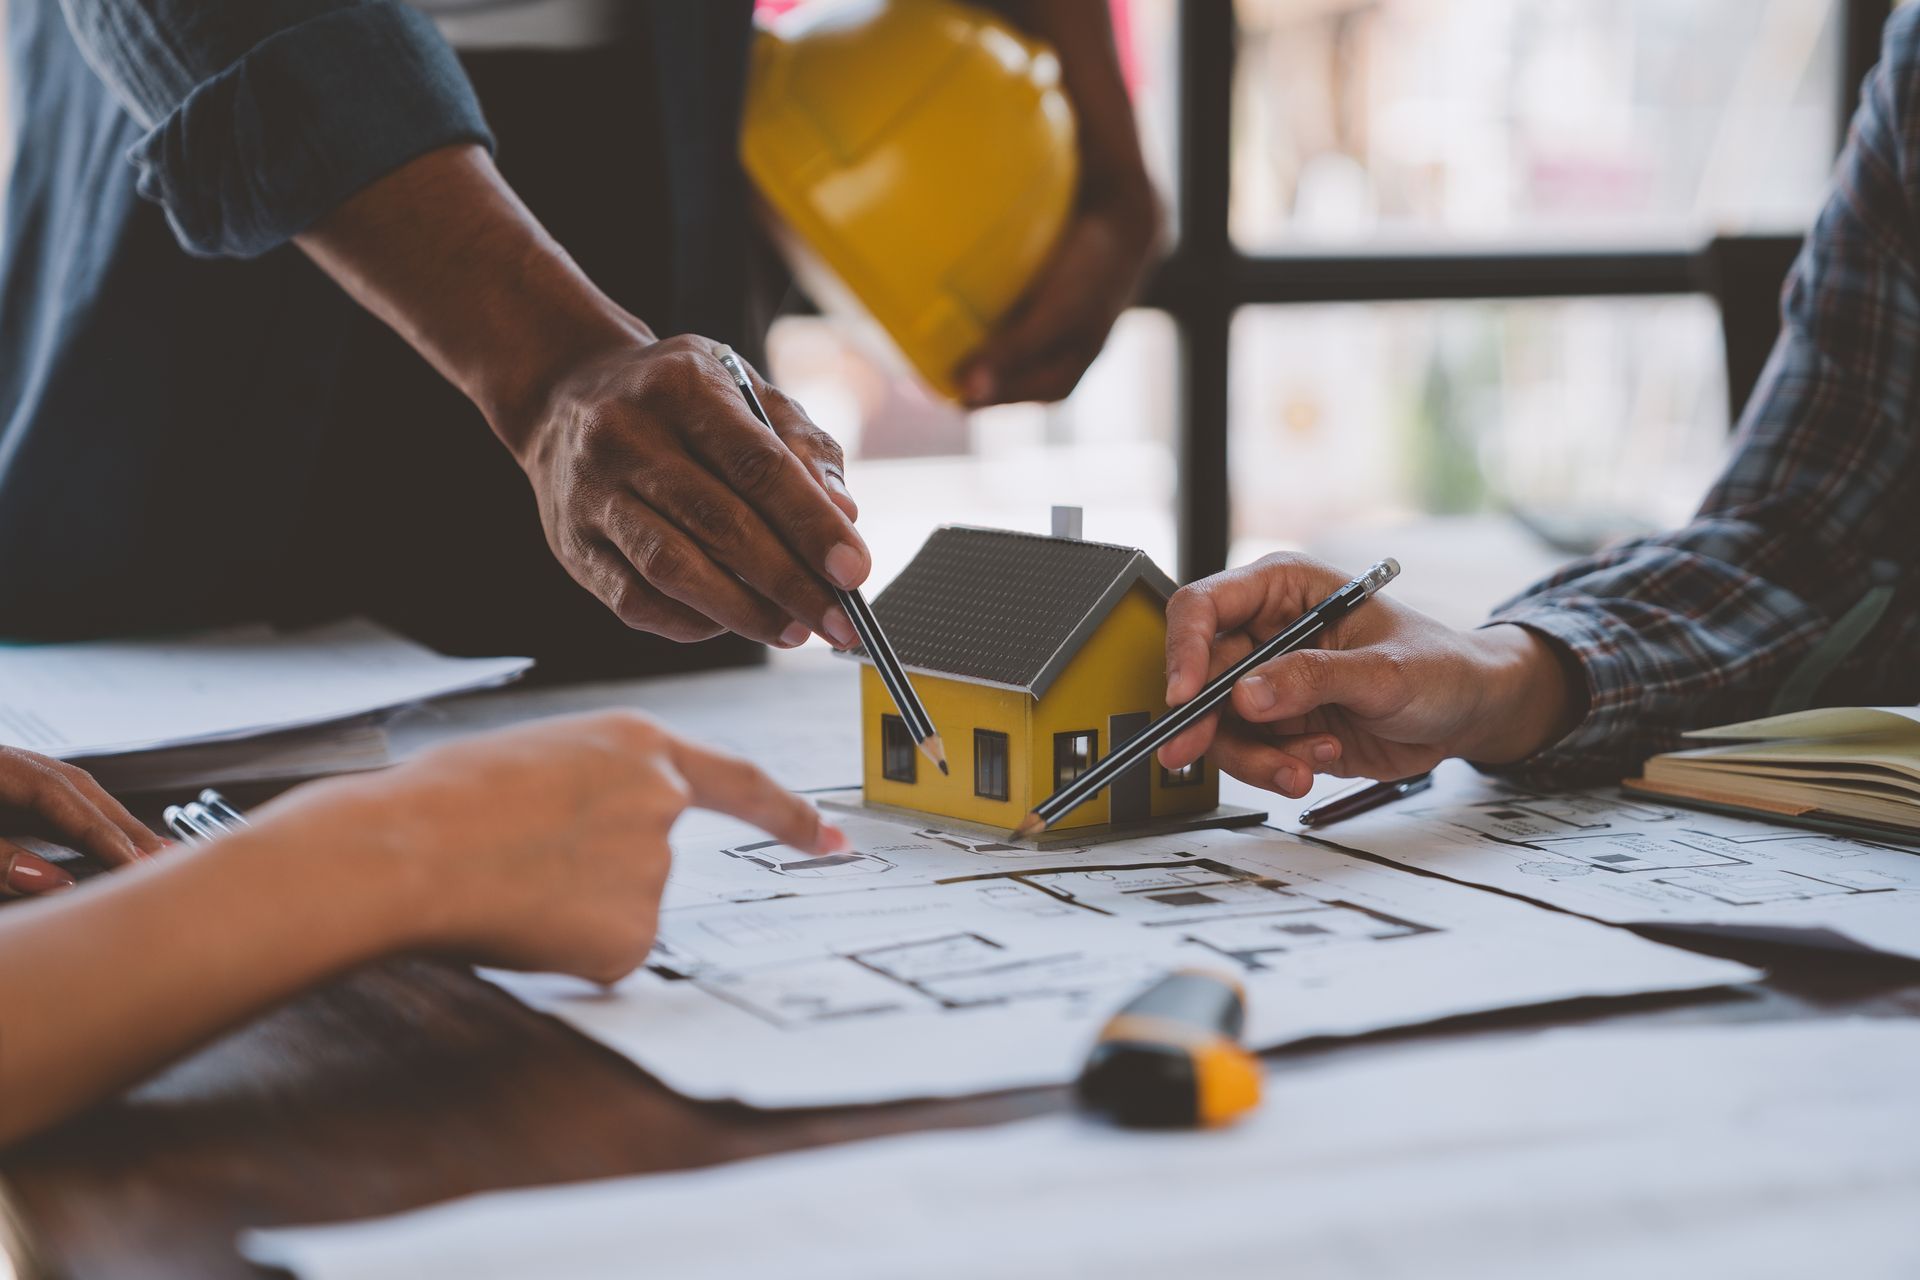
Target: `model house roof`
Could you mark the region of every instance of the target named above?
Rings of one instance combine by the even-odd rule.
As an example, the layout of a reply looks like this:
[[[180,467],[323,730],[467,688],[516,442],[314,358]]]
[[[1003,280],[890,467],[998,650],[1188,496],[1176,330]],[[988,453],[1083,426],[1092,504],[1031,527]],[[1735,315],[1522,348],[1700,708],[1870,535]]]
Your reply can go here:
[[[998,529],[946,526],[935,531],[905,570],[870,603],[902,663],[910,670],[1042,695],[1132,586],[1142,583],[1164,600],[1176,590],[1173,582],[1142,552],[1134,548]]]

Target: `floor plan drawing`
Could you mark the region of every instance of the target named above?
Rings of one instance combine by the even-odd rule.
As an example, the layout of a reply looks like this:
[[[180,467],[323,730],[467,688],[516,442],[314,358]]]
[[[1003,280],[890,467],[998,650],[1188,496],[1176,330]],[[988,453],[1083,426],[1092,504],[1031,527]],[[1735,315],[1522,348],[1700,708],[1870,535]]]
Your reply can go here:
[[[1839,941],[1920,958],[1920,851],[1694,810],[1656,805],[1609,788],[1547,797],[1508,786],[1456,763],[1445,764],[1419,802],[1384,808],[1315,835],[1331,843],[1467,882],[1508,891],[1606,922],[1727,930],[1825,946]]]
[[[738,828],[704,821],[675,834],[675,865],[650,965],[609,991],[551,975],[486,974],[510,993],[598,1038],[686,1094],[771,1106],[809,1106],[966,1092],[1071,1080],[1098,1025],[1131,995],[1173,968],[1200,967],[1236,977],[1249,993],[1248,1038],[1262,1048],[1313,1035],[1349,1034],[1468,1012],[1591,995],[1683,989],[1747,980],[1753,971],[1492,895],[1355,858],[1268,828],[1188,832],[1075,849],[1020,850],[871,816],[844,822],[853,848],[812,875],[803,855]]]

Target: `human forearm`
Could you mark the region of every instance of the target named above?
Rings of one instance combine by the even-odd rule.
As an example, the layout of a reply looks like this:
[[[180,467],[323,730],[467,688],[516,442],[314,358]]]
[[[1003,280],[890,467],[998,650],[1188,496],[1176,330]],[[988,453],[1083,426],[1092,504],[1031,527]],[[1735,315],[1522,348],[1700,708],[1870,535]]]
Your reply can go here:
[[[691,642],[727,630],[789,648],[816,632],[844,647],[857,639],[826,584],[855,588],[871,566],[855,528],[839,448],[796,404],[762,382],[759,391],[774,425],[759,424],[719,363],[716,343],[688,334],[656,342],[650,328],[602,294],[518,200],[482,149],[469,145],[425,154],[360,193],[297,240],[353,296],[390,325],[477,405],[531,480],[551,548],[571,574],[631,626]]]
[[[652,339],[652,331],[601,293],[516,196],[483,148],[469,145],[441,149],[422,156],[364,189],[295,241],[362,305],[386,322],[480,408],[508,448],[519,454],[549,390],[569,368],[598,351]]]
[[[338,809],[333,822],[298,824],[273,820],[202,849],[177,851],[58,897],[0,911],[0,971],[15,979],[0,985],[0,1144],[44,1126],[217,1035],[277,1000],[409,940],[422,898],[403,863],[381,863],[347,833]]]
[[[1127,197],[1150,208],[1152,200],[1132,108],[1122,74],[1108,9],[1103,0],[1000,0],[992,6],[1017,25],[1050,43],[1060,58],[1063,86],[1074,105],[1083,181],[1123,189]]]
[[[1045,40],[1058,52],[1063,90],[1074,107],[1079,173],[1075,207],[1050,256],[1019,301],[988,338],[962,362],[955,375],[968,406],[1026,400],[1056,401],[1068,395],[1102,348],[1115,321],[1134,298],[1146,269],[1159,253],[1164,222],[1158,198],[1148,177],[1105,3],[1094,0],[1005,0],[995,6],[1014,23]]]

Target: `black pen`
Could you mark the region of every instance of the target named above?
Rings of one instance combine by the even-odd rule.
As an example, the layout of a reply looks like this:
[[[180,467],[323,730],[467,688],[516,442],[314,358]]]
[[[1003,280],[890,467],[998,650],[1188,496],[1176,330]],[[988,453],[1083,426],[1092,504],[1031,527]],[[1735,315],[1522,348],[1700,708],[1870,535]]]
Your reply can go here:
[[[1317,635],[1369,600],[1400,573],[1399,562],[1386,558],[1324,599],[1289,626],[1266,641],[1204,686],[1193,698],[1142,729],[1075,780],[1036,806],[1013,832],[1016,840],[1035,836],[1060,817],[1092,798],[1119,776],[1227,700],[1236,681],[1260,665],[1308,645]]]
[[[1321,827],[1350,818],[1427,789],[1432,783],[1431,772],[1402,779],[1370,783],[1341,793],[1301,812],[1297,819],[1301,826]]]

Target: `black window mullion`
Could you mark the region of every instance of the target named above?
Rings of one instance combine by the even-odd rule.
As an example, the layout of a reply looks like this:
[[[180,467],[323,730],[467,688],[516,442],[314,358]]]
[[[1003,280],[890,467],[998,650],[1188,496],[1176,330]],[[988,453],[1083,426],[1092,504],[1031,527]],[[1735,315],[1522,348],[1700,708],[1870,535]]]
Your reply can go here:
[[[1228,360],[1225,348],[1233,305],[1228,287],[1234,260],[1229,227],[1233,75],[1237,38],[1232,0],[1183,0],[1179,20],[1178,137],[1178,246],[1166,274],[1187,283],[1165,300],[1180,336],[1177,517],[1181,578],[1188,581],[1225,568],[1230,531],[1227,440]]]

